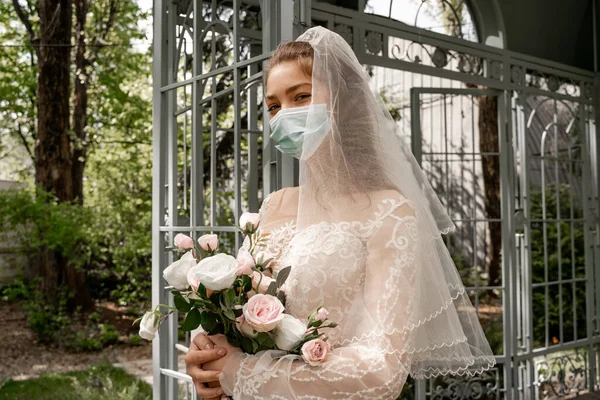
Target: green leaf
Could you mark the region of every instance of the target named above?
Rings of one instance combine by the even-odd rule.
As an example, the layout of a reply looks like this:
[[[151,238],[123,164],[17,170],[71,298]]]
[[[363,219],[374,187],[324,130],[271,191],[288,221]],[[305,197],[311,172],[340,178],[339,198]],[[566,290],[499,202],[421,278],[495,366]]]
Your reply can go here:
[[[281,290],[277,293],[277,297],[281,302],[285,307],[286,297],[285,292],[282,290]]]
[[[182,328],[182,330],[187,331],[191,331],[195,329],[200,325],[201,319],[201,315],[199,310],[194,308],[190,310],[186,316]]]
[[[252,290],[252,282],[251,278],[247,275],[242,275],[243,284],[243,288],[244,292],[248,292],[248,291]]]
[[[241,347],[243,351],[250,354],[254,354],[254,346],[257,344],[250,338],[242,335],[241,340]]]
[[[223,309],[223,314],[229,319],[233,321],[237,318],[236,317],[232,309]]]
[[[218,314],[212,312],[204,311],[201,314],[201,318],[200,322],[203,328],[206,332],[210,332],[220,323]]]
[[[212,330],[208,331],[208,334],[211,335],[224,334],[224,326],[222,323],[218,323]]]
[[[200,297],[204,299],[208,299],[207,293],[206,289],[202,283],[200,283],[197,290],[198,295],[200,295]]]
[[[258,343],[259,344],[263,344],[270,336],[265,332],[259,332],[255,339]]]
[[[215,292],[210,296],[209,300],[214,304],[217,305],[221,304],[221,296],[222,292]]]
[[[241,344],[237,337],[235,337],[227,336],[227,340],[230,345],[234,347],[241,347]]]
[[[235,305],[236,293],[235,289],[228,289],[223,293],[223,297],[225,305],[227,308],[231,308]]]
[[[259,344],[261,349],[271,349],[275,348],[275,343],[273,339],[268,333],[262,332],[261,331],[256,338],[257,343]]]
[[[189,312],[192,308],[193,306],[192,304],[187,302],[183,297],[179,295],[180,296],[175,296],[174,299],[175,306],[179,312],[185,313]]]
[[[310,325],[312,327],[320,327],[323,323],[323,321],[319,320],[315,320],[317,321],[313,321]]]
[[[266,294],[274,296],[276,296],[277,292],[277,286],[276,282],[271,282],[271,283],[265,293]]]
[[[276,278],[277,286],[278,287],[280,288],[285,282],[289,276],[289,275],[291,271],[291,266],[287,266],[279,271]]]

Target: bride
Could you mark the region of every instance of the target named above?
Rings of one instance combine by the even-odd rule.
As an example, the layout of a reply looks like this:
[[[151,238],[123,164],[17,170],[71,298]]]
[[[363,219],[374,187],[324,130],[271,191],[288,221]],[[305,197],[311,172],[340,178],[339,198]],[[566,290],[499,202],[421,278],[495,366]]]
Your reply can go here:
[[[380,97],[370,90],[366,74],[349,46],[339,35],[320,27],[310,29],[295,41],[280,45],[273,55],[266,76],[266,101],[270,115],[271,135],[279,150],[300,160],[300,186],[276,191],[264,201],[261,210],[261,230],[269,238],[261,250],[276,258],[274,271],[291,264],[292,271],[285,285],[287,312],[304,321],[315,308],[322,305],[329,311],[329,319],[340,324],[327,332],[332,349],[326,362],[312,367],[297,356],[268,351],[251,356],[229,345],[222,336],[196,335],[186,357],[189,375],[193,378],[199,397],[214,398],[224,394],[237,399],[397,399],[408,375],[418,379],[449,374],[470,376],[488,369],[496,362],[453,262],[440,234],[454,231],[454,225],[420,169]]]

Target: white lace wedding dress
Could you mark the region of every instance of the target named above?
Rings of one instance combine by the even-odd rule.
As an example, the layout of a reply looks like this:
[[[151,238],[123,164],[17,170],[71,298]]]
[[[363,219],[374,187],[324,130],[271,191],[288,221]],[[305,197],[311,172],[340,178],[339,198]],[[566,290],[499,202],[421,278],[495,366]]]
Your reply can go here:
[[[451,371],[457,359],[474,358],[463,331],[428,332],[427,343],[438,343],[432,347],[420,348],[418,335],[423,333],[416,328],[428,326],[432,329],[446,325],[456,327],[457,314],[453,304],[455,297],[464,295],[464,288],[455,294],[431,288],[442,300],[426,320],[411,312],[419,298],[419,271],[415,267],[418,238],[414,204],[398,192],[387,191],[374,196],[370,208],[356,210],[347,220],[334,223],[324,222],[297,230],[292,212],[286,213],[282,208],[294,195],[284,190],[275,193],[266,199],[261,210],[263,232],[270,232],[263,250],[278,259],[275,271],[290,264],[293,268],[285,285],[287,312],[304,321],[320,305],[330,311],[330,320],[339,324],[336,328],[326,330],[333,349],[326,362],[316,367],[309,365],[296,356],[270,350],[260,355],[239,354],[228,361],[224,368],[221,383],[226,393],[233,394],[234,400],[249,399],[397,399],[409,373],[417,377],[426,377],[431,370],[431,358],[435,359],[435,370],[442,373]],[[426,366],[419,360],[429,360]]]

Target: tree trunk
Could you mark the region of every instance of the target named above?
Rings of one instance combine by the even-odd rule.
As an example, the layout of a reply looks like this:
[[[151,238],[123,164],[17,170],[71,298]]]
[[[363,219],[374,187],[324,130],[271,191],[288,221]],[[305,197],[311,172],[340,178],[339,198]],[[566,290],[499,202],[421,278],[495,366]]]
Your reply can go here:
[[[73,197],[77,204],[83,205],[83,175],[87,158],[87,137],[85,129],[87,124],[88,86],[88,75],[87,68],[89,64],[86,55],[86,40],[85,31],[86,17],[88,10],[88,5],[87,0],[75,0],[76,26],[76,36],[77,40],[75,60],[75,68],[76,74],[74,82],[73,113],[73,125],[74,141],[72,163],[72,175]]]
[[[484,187],[484,201],[486,216],[489,219],[498,220],[488,222],[488,229],[490,237],[490,246],[488,252],[488,272],[489,274],[488,285],[493,286],[500,284],[502,234],[500,221],[501,215],[500,174],[499,156],[482,154],[482,167]],[[480,153],[499,153],[498,119],[498,102],[496,96],[479,96],[479,113]]]
[[[59,202],[72,202],[74,198],[71,147],[70,142],[70,82],[72,23],[72,0],[39,0],[40,41],[38,67],[37,101],[38,111],[38,138],[35,148],[35,184],[45,191],[54,193]],[[60,288],[66,288],[72,297],[71,306],[79,305],[86,309],[92,304],[87,290],[84,273],[76,269],[56,252],[42,247],[40,258],[40,272],[43,279],[43,289],[50,301],[57,301]]]

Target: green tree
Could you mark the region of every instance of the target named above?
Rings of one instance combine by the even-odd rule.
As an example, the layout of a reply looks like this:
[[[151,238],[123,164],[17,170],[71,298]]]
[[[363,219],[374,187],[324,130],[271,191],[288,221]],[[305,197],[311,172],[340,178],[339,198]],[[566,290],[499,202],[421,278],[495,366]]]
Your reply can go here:
[[[132,41],[145,37],[136,24],[145,17],[134,0],[100,0],[89,3],[85,0],[0,0],[0,38],[4,44],[0,54],[0,95],[5,100],[0,105],[0,116],[5,121],[11,121],[2,128],[3,133],[22,144],[30,158],[30,168],[22,170],[35,176],[35,185],[55,195],[58,201],[84,205],[84,171],[91,154],[100,147],[108,130],[118,130],[120,134],[136,132],[150,119],[149,115],[140,115],[148,110],[139,104],[145,101],[127,85],[128,79],[147,68],[136,63],[149,64],[147,55],[141,55],[132,48]],[[86,307],[91,305],[84,272],[49,248],[41,248],[39,260],[44,292],[51,299],[56,299],[58,287],[66,286],[73,295],[72,306],[78,305]]]

